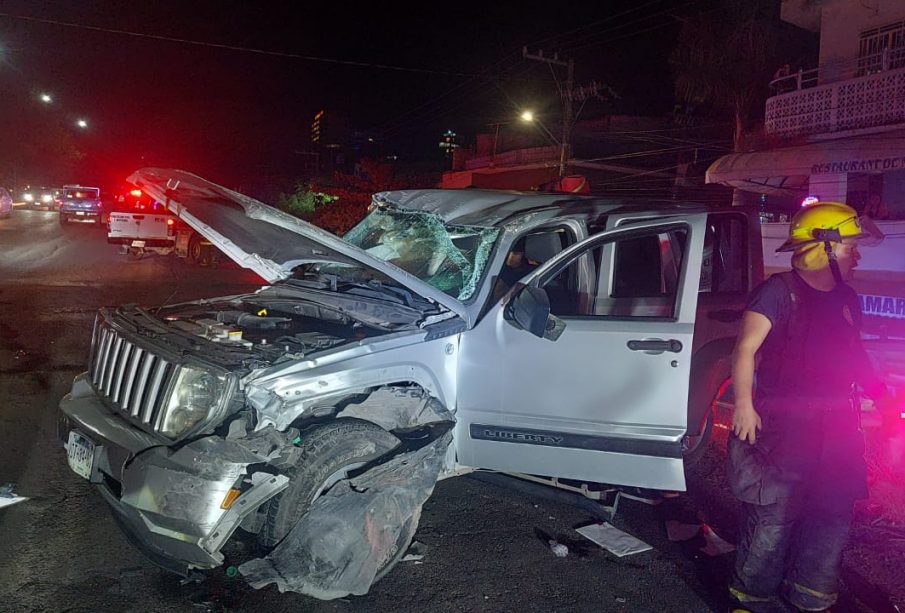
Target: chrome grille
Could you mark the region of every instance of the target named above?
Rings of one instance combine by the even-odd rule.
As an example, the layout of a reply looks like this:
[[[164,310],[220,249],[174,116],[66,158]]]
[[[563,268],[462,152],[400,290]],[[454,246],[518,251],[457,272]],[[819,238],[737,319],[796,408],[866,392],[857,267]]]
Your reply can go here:
[[[174,364],[127,340],[99,316],[95,327],[89,373],[95,388],[124,417],[148,430],[154,430],[167,397],[166,390],[177,369]]]

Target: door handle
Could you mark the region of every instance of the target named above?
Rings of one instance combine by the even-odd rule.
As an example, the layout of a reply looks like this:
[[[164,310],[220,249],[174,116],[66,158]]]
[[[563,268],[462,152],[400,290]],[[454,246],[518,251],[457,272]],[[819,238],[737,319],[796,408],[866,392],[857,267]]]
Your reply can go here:
[[[679,340],[673,339],[666,340],[658,339],[650,339],[648,340],[629,340],[627,343],[628,348],[633,351],[657,352],[655,353],[669,352],[678,353],[682,351],[683,345]]]

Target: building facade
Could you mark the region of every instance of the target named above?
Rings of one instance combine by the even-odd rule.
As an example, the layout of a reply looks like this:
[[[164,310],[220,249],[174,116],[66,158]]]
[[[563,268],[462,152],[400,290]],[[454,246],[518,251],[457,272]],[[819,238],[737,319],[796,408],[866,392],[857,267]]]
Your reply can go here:
[[[865,0],[859,3],[848,0],[782,0],[782,19],[811,32],[820,32],[819,66],[779,66],[770,86],[774,94],[766,100],[764,129],[767,148],[720,157],[707,171],[707,181],[773,197],[788,197],[799,202],[806,197],[846,202],[861,210],[873,210],[881,218],[905,219],[905,3],[900,0]]]

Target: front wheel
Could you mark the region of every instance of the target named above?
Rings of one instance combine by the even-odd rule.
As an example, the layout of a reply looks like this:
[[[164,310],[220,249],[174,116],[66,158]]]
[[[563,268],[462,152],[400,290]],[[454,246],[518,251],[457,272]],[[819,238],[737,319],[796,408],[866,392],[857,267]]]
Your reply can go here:
[[[272,499],[266,511],[266,519],[258,535],[258,542],[265,547],[274,547],[285,537],[307,512],[314,501],[341,480],[347,478],[349,473],[385,455],[397,447],[401,443],[394,435],[371,423],[359,420],[343,419],[328,423],[302,433],[299,458],[295,466],[289,470],[290,482],[286,490]],[[389,559],[384,567],[389,565]]]

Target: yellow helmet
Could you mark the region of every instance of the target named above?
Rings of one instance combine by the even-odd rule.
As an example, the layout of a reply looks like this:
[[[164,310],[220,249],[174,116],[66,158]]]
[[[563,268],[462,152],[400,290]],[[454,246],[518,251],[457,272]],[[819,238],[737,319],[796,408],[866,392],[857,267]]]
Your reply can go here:
[[[837,242],[846,238],[865,238],[875,235],[872,231],[862,228],[862,221],[854,209],[845,204],[833,202],[819,202],[801,209],[793,218],[789,230],[789,238],[778,248],[777,252],[797,251],[803,248],[822,243],[826,241]]]
[[[829,265],[829,259],[823,246],[825,242],[834,243],[847,238],[868,239],[878,242],[884,236],[869,219],[860,218],[853,208],[845,204],[834,202],[819,202],[801,209],[793,218],[789,230],[789,238],[775,251],[780,252],[794,251],[793,264],[795,268],[807,270],[821,269]]]

